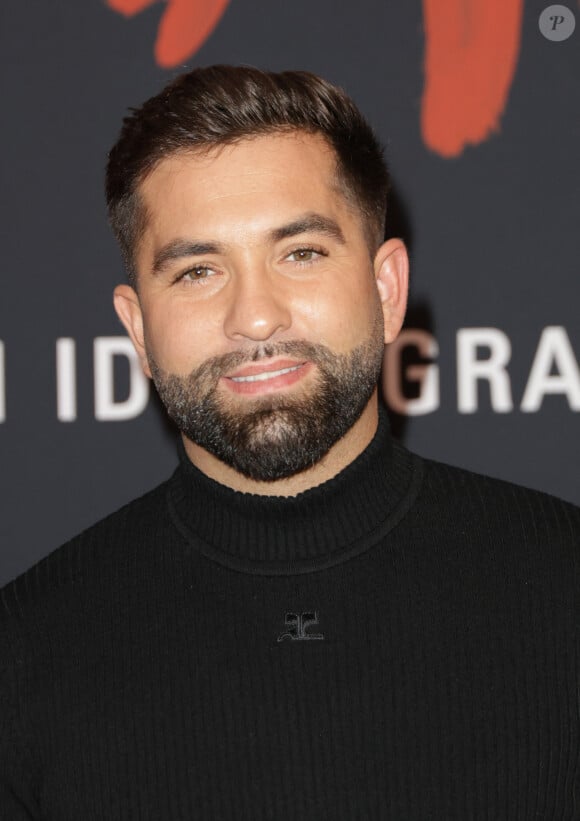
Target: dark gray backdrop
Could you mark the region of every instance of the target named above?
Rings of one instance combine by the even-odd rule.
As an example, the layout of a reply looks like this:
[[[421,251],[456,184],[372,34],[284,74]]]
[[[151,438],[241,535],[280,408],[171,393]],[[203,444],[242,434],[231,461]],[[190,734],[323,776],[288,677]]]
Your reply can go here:
[[[408,446],[423,454],[532,486],[580,503],[578,417],[580,408],[579,237],[580,150],[580,26],[565,42],[551,42],[539,32],[538,17],[548,3],[529,0],[525,6],[518,62],[499,131],[451,160],[425,148],[420,126],[425,41],[422,3],[364,0],[344,5],[331,0],[296,0],[292,3],[232,0],[213,34],[187,62],[188,67],[216,62],[249,63],[272,69],[306,68],[344,86],[358,102],[384,140],[395,183],[390,231],[403,234],[412,252],[412,290],[408,329],[425,329],[440,351],[427,377],[438,381],[439,399],[432,393],[431,412],[394,418],[395,429]],[[98,0],[27,0],[2,6],[2,94],[3,284],[0,305],[0,424],[1,470],[0,582],[8,580],[86,526],[163,479],[176,463],[174,441],[154,401],[133,419],[95,419],[94,339],[123,336],[111,307],[111,291],[124,273],[106,221],[101,184],[105,159],[126,110],[157,91],[179,68],[162,69],[155,63],[153,45],[165,3],[156,3],[129,19]],[[76,418],[70,422],[57,419],[56,340],[73,339],[76,352]],[[485,380],[478,381],[476,408],[465,412],[472,366],[466,359],[498,357],[509,342],[512,357],[496,381],[495,396]],[[129,361],[121,354],[108,361],[100,342],[100,367],[114,361],[115,401],[120,406],[138,386],[131,383]],[[536,410],[522,411],[521,402],[535,360]],[[425,389],[414,375],[401,383],[409,400]],[[458,330],[491,328],[491,332],[461,333],[462,387],[458,389]],[[403,372],[419,360],[408,347],[401,355]],[[101,374],[98,391],[102,403],[107,378]],[[392,385],[398,385],[404,375],[393,371]]]

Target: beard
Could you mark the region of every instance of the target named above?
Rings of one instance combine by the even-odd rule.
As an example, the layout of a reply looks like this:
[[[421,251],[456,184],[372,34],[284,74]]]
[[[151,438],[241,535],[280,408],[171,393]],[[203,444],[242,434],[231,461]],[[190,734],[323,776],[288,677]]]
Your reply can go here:
[[[364,342],[346,354],[336,354],[324,345],[298,340],[258,345],[252,350],[238,351],[208,359],[185,377],[162,371],[148,350],[148,360],[155,386],[170,417],[184,436],[248,478],[259,481],[270,482],[289,477],[308,469],[321,460],[335,443],[344,436],[361,416],[377,385],[384,353],[382,312],[377,311],[370,335]],[[275,392],[237,403],[217,389],[220,378],[246,363],[277,356],[312,362],[316,367],[315,383],[296,395]]]

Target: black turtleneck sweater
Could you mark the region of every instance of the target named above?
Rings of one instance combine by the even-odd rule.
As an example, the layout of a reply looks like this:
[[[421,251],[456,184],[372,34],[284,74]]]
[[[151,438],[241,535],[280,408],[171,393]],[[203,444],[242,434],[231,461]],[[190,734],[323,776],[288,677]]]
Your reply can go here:
[[[65,545],[0,592],[0,818],[4,821],[356,821],[580,819],[580,752],[578,623],[580,510],[548,496],[414,457],[390,439],[384,420],[368,450],[333,480],[293,498],[265,498],[234,492],[204,477],[185,458],[171,479]]]

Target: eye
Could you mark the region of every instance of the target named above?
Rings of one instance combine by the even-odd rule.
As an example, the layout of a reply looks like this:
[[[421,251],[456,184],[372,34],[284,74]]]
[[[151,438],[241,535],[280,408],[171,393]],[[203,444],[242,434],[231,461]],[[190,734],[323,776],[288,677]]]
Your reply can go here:
[[[303,248],[299,248],[293,251],[286,257],[289,261],[301,264],[307,264],[315,262],[316,259],[322,256],[326,256],[326,253],[321,249],[317,249],[309,247],[305,247]]]
[[[207,265],[199,264],[188,269],[177,277],[175,281],[196,282],[204,280],[212,276],[216,273],[214,269]]]

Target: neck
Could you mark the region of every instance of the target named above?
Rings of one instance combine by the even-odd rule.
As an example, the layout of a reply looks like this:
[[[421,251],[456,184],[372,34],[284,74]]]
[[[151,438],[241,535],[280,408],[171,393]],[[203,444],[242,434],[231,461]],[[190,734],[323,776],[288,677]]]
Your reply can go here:
[[[197,468],[182,448],[180,464],[169,483],[168,498],[171,514],[179,531],[195,550],[224,565],[244,572],[264,574],[300,574],[328,567],[345,560],[374,545],[398,522],[414,499],[420,485],[421,474],[420,463],[391,439],[386,411],[380,408],[377,431],[369,445],[336,475],[314,487],[288,497],[241,492],[214,481]]]
[[[335,476],[360,455],[370,443],[376,433],[378,424],[378,406],[377,389],[374,393],[361,416],[353,426],[328,452],[316,465],[298,474],[272,482],[263,482],[248,478],[224,463],[186,437],[182,436],[185,451],[191,462],[203,473],[211,479],[234,490],[255,495],[290,497],[319,485]]]

